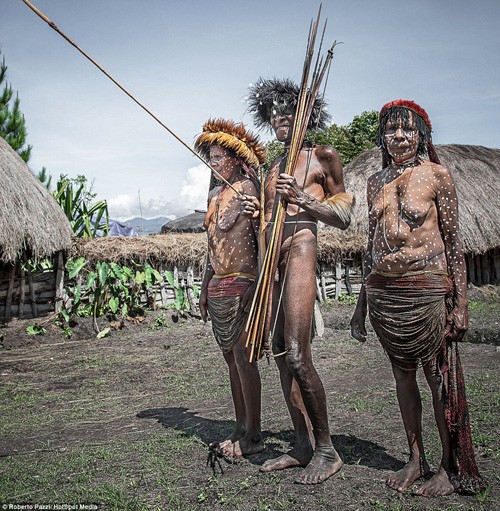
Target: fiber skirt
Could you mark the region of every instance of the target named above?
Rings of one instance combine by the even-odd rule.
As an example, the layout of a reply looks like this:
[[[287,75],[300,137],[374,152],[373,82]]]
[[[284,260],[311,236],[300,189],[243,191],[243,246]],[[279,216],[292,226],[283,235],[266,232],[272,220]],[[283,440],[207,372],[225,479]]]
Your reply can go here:
[[[230,352],[240,337],[243,330],[247,315],[241,307],[241,301],[243,296],[250,286],[252,285],[253,281],[244,277],[228,277],[221,279],[212,279],[209,284],[208,289],[208,309],[212,322],[212,327],[216,341],[223,352]]]
[[[435,359],[443,346],[446,321],[446,295],[452,291],[452,286],[448,277],[440,274],[428,273],[400,276],[388,276],[372,273],[367,277],[366,288],[370,321],[380,342],[394,365],[406,370],[415,369],[420,361],[423,365]]]

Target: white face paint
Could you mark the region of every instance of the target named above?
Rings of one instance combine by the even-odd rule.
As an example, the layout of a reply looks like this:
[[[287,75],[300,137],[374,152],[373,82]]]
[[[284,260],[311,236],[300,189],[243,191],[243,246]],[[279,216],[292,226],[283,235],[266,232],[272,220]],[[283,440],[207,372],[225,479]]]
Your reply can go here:
[[[238,160],[233,156],[232,156],[231,152],[221,146],[217,145],[211,145],[210,148],[210,163],[214,170],[218,172],[222,177],[228,180],[234,175],[238,168]]]
[[[410,112],[409,120],[407,124],[400,119],[396,121],[388,121],[385,130],[384,135],[388,152],[396,165],[402,165],[410,162],[415,159],[420,141],[420,135],[414,124],[412,112]]]
[[[293,125],[295,117],[295,112],[289,108],[285,108],[273,107],[271,114],[271,125],[276,134],[276,138],[281,142],[289,142],[291,138],[292,134]]]

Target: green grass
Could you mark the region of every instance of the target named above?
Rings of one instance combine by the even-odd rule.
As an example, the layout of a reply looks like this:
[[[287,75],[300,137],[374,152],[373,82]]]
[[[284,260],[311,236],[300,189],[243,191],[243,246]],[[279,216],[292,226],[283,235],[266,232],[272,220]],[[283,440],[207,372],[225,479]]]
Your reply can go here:
[[[143,490],[151,487],[161,498],[162,502],[168,502],[168,509],[182,509],[182,491],[177,482],[186,476],[179,476],[179,459],[189,459],[193,455],[192,451],[199,448],[199,439],[176,432],[164,435],[154,435],[142,441],[132,443],[116,442],[101,446],[86,444],[71,450],[50,449],[50,445],[45,449],[40,449],[30,456],[30,463],[26,463],[26,456],[11,456],[4,460],[0,466],[0,502],[17,501],[42,501],[47,503],[74,502],[100,502],[106,505],[106,509],[128,510],[153,509],[154,504]]]
[[[292,484],[299,470],[260,474],[256,464],[247,460],[233,465],[223,464],[224,474],[214,475],[206,464],[208,440],[228,435],[233,417],[226,364],[207,328],[194,328],[188,323],[159,331],[123,332],[101,343],[94,341],[54,348],[43,360],[35,351],[30,374],[9,373],[0,389],[0,430],[20,449],[0,459],[0,502],[35,502],[54,503],[97,502],[103,510],[158,511],[281,511],[347,509],[390,511],[490,511],[498,497],[499,474],[493,467],[498,461],[498,411],[500,407],[498,369],[490,359],[466,381],[475,446],[479,448],[481,463],[489,468],[488,478],[497,486],[474,497],[452,496],[431,501],[391,493],[383,484],[389,460],[403,461],[406,447],[389,366],[379,346],[362,346],[335,331],[332,339],[314,340],[313,347],[327,393],[332,434],[338,436],[346,466],[333,480],[312,489]],[[278,373],[273,360],[269,366],[264,361],[261,365],[264,398],[263,415],[267,450],[284,452],[293,438],[290,421],[279,387]],[[431,464],[439,459],[440,446],[428,395],[423,390],[425,443]],[[160,411],[149,417],[135,418],[136,413],[151,409]]]

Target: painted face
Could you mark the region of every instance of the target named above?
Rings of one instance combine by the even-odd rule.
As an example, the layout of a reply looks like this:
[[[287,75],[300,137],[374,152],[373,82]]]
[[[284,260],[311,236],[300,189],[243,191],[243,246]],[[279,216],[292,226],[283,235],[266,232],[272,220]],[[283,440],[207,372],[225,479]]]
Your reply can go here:
[[[276,138],[281,142],[287,142],[291,141],[293,125],[295,118],[295,110],[289,107],[277,106],[273,106],[271,113],[271,125],[276,134]]]
[[[404,122],[402,119],[390,120],[387,122],[384,134],[387,149],[395,164],[401,165],[412,161],[417,153],[420,140],[420,135],[414,124],[412,111],[410,112],[408,122]]]
[[[213,168],[227,180],[229,180],[237,171],[239,167],[238,160],[232,154],[232,153],[223,147],[218,145],[211,145],[210,148],[210,163]]]

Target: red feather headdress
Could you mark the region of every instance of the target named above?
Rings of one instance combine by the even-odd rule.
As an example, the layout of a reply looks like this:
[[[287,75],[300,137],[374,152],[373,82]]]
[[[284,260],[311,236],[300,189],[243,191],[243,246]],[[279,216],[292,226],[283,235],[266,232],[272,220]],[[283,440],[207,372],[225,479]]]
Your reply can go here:
[[[432,125],[428,115],[424,109],[414,102],[410,100],[399,99],[387,103],[383,106],[380,112],[379,116],[379,120],[381,120],[386,111],[391,108],[396,107],[403,107],[408,109],[418,114],[424,121],[428,127],[431,132],[432,130]]]

